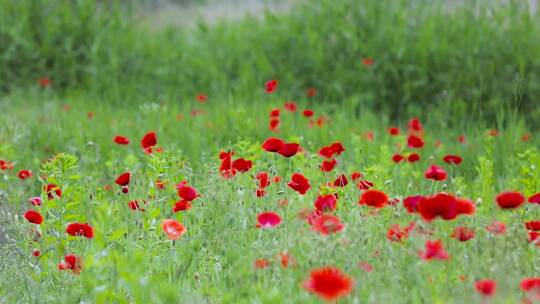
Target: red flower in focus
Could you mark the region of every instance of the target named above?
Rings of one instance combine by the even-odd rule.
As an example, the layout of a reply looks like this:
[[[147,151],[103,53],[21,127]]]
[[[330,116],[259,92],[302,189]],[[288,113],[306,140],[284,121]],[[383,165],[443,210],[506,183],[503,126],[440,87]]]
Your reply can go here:
[[[66,233],[72,236],[83,236],[87,238],[93,238],[94,234],[93,232],[93,228],[88,224],[84,223],[85,224],[75,222],[75,223],[68,224],[66,228]]]
[[[265,151],[272,152],[277,152],[281,150],[285,144],[286,143],[282,140],[278,138],[270,137],[263,142],[262,147]]]
[[[332,160],[323,160],[320,166],[320,169],[324,172],[328,172],[332,171],[335,167],[337,163],[338,162],[334,159],[330,159]]]
[[[24,180],[32,177],[32,172],[29,170],[20,170],[17,175],[19,179]]]
[[[394,154],[392,157],[392,159],[394,163],[398,163],[404,160],[404,157],[400,154]]]
[[[311,271],[309,278],[303,282],[303,288],[310,292],[327,301],[335,301],[347,295],[352,291],[353,283],[352,279],[347,276],[337,268],[329,267],[325,267]]]
[[[388,198],[386,194],[384,192],[377,190],[368,190],[361,194],[359,204],[361,205],[365,205],[376,208],[381,208],[385,206],[388,202]]]
[[[506,224],[502,223],[503,222],[494,221],[486,227],[486,230],[491,233],[497,235],[501,235],[506,233]]]
[[[32,210],[28,210],[24,215],[25,218],[28,222],[39,225],[40,224],[43,222],[43,218],[41,214],[39,212]]]
[[[187,185],[187,181],[186,183],[185,181],[178,184],[177,185],[177,192],[178,196],[182,199],[190,202],[200,196],[201,195],[197,193],[196,189],[192,187]]]
[[[374,64],[374,60],[371,58],[367,57],[363,59],[362,62],[364,66],[370,66]]]
[[[540,193],[537,193],[533,195],[528,198],[528,202],[531,203],[533,203],[540,204]]]
[[[270,94],[276,91],[278,86],[278,81],[276,80],[270,80],[265,83],[265,89],[266,93]]]
[[[317,91],[316,88],[310,87],[312,88],[308,88],[306,93],[307,97],[315,97],[317,95]]]
[[[120,174],[115,181],[116,184],[120,186],[125,186],[129,185],[131,176],[131,174],[130,172],[127,172]]]
[[[503,209],[514,209],[519,207],[525,202],[525,198],[521,193],[517,192],[504,192],[497,195],[496,199],[496,203]]]
[[[415,195],[417,196],[411,196],[407,197],[403,200],[403,204],[409,213],[413,213],[418,212],[418,206],[421,200],[425,199],[425,197],[420,195]]]
[[[208,98],[206,95],[202,94],[198,94],[196,97],[196,100],[201,103],[206,103]]]
[[[157,145],[157,141],[156,134],[154,131],[148,131],[143,137],[141,141],[141,145],[143,149],[146,153],[152,153],[152,148]]]
[[[242,173],[246,172],[250,170],[252,166],[252,161],[250,160],[246,160],[242,158],[241,158],[234,160],[232,164],[232,167],[239,172],[243,172]]]
[[[467,227],[459,226],[454,229],[451,235],[451,237],[460,241],[463,242],[471,240],[475,236],[475,232]]]
[[[388,131],[391,136],[396,136],[400,134],[400,129],[397,127],[391,127],[387,129],[389,130]]]
[[[458,165],[462,162],[462,158],[460,156],[454,155],[446,155],[445,157],[444,155],[443,161],[449,164],[453,164]]]
[[[450,259],[448,254],[444,248],[442,242],[439,240],[427,240],[425,244],[425,250],[420,252],[420,255],[421,259],[426,260],[446,260]]]
[[[175,203],[172,209],[173,213],[174,212],[186,211],[192,208],[191,202],[184,200],[180,200]]]
[[[407,140],[407,145],[412,148],[422,148],[424,145],[424,141],[422,138],[415,135],[409,135],[408,139]]]
[[[167,219],[162,222],[162,229],[163,231],[166,235],[168,239],[173,240],[178,240],[187,230],[184,225],[183,225],[179,222],[173,219]]]
[[[524,223],[526,228],[526,229],[534,231],[540,231],[540,221],[529,221]]]
[[[339,232],[343,230],[345,226],[338,217],[327,214],[323,214],[316,216],[311,219],[311,225],[313,230],[323,235],[333,234]]]
[[[345,187],[348,183],[348,181],[346,175],[342,174],[343,175],[338,176],[334,182],[333,183],[334,186],[337,187]]]
[[[496,291],[496,283],[494,280],[488,279],[483,279],[485,280],[480,280],[476,282],[475,282],[474,286],[477,292],[484,296],[489,297],[494,295]]]
[[[442,181],[446,180],[447,176],[447,174],[444,170],[444,169],[440,167],[435,165],[431,165],[425,172],[425,174],[424,174],[427,179],[432,179],[436,181]]]
[[[78,256],[74,254],[69,254],[64,256],[64,262],[62,262],[58,264],[58,269],[60,270],[64,270],[71,269],[73,273],[78,275],[81,272],[83,264],[82,263],[82,259]]]
[[[293,113],[297,111],[297,104],[294,102],[285,102],[284,105],[285,110],[289,111],[289,112]]]
[[[257,223],[256,227],[259,228],[272,228],[276,227],[281,224],[282,219],[281,218],[277,213],[273,212],[262,212],[264,213],[259,213],[257,216]]]
[[[128,138],[123,136],[117,135],[116,137],[115,135],[114,142],[117,144],[121,145],[125,145],[129,144],[129,140]]]
[[[411,153],[408,157],[408,159],[407,157],[408,162],[412,163],[416,162],[420,160],[420,158],[419,154],[415,153]]]
[[[307,110],[304,110],[302,114],[303,114],[304,117],[308,117],[308,118],[313,116],[314,115],[314,111],[313,111],[309,109],[305,109]]]
[[[60,198],[62,195],[62,191],[57,185],[53,184],[49,184],[44,187],[48,198],[50,200],[54,199],[56,197]]]
[[[291,177],[291,181],[288,184],[288,186],[299,193],[299,194],[304,195],[310,188],[311,187],[307,178],[302,175],[302,174],[298,173],[294,173]]]
[[[38,84],[42,87],[49,87],[51,83],[50,79],[47,77],[42,77],[38,79]]]
[[[289,158],[295,155],[296,155],[299,150],[300,147],[298,143],[285,143],[279,151],[277,151],[279,154],[287,158]]]
[[[316,209],[317,210],[322,212],[329,211],[331,212],[337,209],[337,199],[335,195],[333,194],[328,194],[326,195],[319,195],[316,199],[314,205]]]
[[[462,214],[470,215],[474,214],[476,208],[473,202],[465,199],[458,198],[446,193],[438,193],[436,195],[420,200],[418,206],[418,211],[426,221],[430,221],[437,217],[441,217],[445,220],[451,220]]]

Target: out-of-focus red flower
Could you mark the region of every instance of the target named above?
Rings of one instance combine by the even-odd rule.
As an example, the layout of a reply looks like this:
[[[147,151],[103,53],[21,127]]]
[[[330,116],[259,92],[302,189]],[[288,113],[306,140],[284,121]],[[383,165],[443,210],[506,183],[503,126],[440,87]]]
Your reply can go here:
[[[129,144],[129,140],[128,138],[123,136],[117,135],[116,137],[115,135],[114,141],[116,144],[123,145],[127,145]]]
[[[196,96],[196,100],[200,103],[206,103],[208,99],[207,95],[203,94],[199,94]]]
[[[383,192],[379,190],[368,190],[364,192],[363,192],[360,198],[359,203],[361,205],[365,205],[376,208],[381,208],[385,206],[388,202],[388,198],[386,194]]]
[[[335,181],[333,183],[334,187],[346,187],[344,186],[348,185],[348,181],[346,175],[342,174],[341,175],[337,177]]]
[[[425,174],[424,174],[427,179],[432,179],[436,181],[442,181],[446,180],[447,176],[447,174],[445,170],[441,167],[435,165],[431,165],[425,172]]]
[[[116,184],[120,186],[128,186],[130,182],[131,174],[130,172],[126,172],[121,174],[120,174],[115,181]]]
[[[289,112],[293,113],[297,111],[297,105],[296,103],[291,101],[292,102],[285,102],[284,105],[285,110],[289,111]]]
[[[288,186],[299,193],[299,194],[304,195],[310,188],[311,187],[307,178],[303,175],[299,173],[295,173],[291,176],[291,180],[288,184]]]
[[[38,84],[42,87],[48,87],[50,86],[52,82],[51,81],[48,77],[44,76],[38,79]]]
[[[392,157],[392,161],[395,163],[399,163],[404,160],[404,157],[400,154],[394,154]]]
[[[309,109],[305,109],[307,110],[304,110],[302,114],[303,114],[304,117],[308,117],[308,118],[313,116],[314,115],[314,111]]]
[[[297,154],[300,148],[300,145],[297,143],[285,143],[279,151],[276,152],[287,158],[289,158]]]
[[[367,180],[360,180],[362,181],[358,182],[357,187],[360,190],[367,190],[373,187],[374,185],[373,183]]]
[[[471,215],[475,213],[476,208],[473,202],[465,199],[457,198],[452,195],[445,193],[439,193],[436,195],[420,200],[418,204],[418,211],[423,218],[427,221],[431,221],[437,217],[440,217],[445,220],[450,220],[454,219],[459,215]]]
[[[422,148],[424,145],[424,141],[422,138],[415,135],[409,135],[407,141],[407,145],[412,148]]]
[[[311,219],[311,225],[313,230],[323,235],[327,235],[336,233],[342,231],[345,227],[339,218],[335,216],[327,214],[322,214]]]
[[[55,198],[56,197],[60,198],[62,195],[62,190],[55,184],[47,184],[44,188],[45,191],[49,200],[51,200]]]
[[[362,60],[362,64],[365,66],[370,66],[374,64],[376,62],[371,58],[367,57],[363,59]]]
[[[462,162],[462,158],[460,156],[456,155],[447,155],[443,157],[443,161],[449,164],[453,164],[458,165]]]
[[[536,220],[538,221],[529,221],[524,223],[526,229],[534,231],[540,231],[540,221]]]
[[[173,219],[167,219],[162,222],[162,229],[166,235],[168,239],[173,240],[178,240],[187,230],[184,225],[183,225],[179,222]]]
[[[262,147],[265,151],[272,152],[277,152],[281,150],[285,144],[286,143],[282,140],[278,138],[272,137],[270,137],[263,142]]]
[[[256,259],[254,263],[255,268],[259,269],[263,269],[269,266],[270,265],[270,261],[266,259]]]
[[[412,163],[416,162],[420,160],[420,155],[416,153],[411,153],[407,158],[408,162]]]
[[[72,270],[73,273],[78,275],[81,271],[83,266],[82,259],[78,256],[74,254],[68,254],[64,256],[64,262],[59,263],[58,265],[58,269],[61,270],[68,270],[66,269]]]
[[[282,219],[281,218],[277,213],[273,212],[262,212],[264,213],[259,213],[257,216],[257,223],[256,227],[259,228],[264,228],[264,229],[277,227],[277,226],[281,224]]]
[[[421,259],[426,260],[447,260],[450,258],[448,253],[446,251],[441,241],[439,240],[427,240],[425,244],[425,250],[420,252],[420,255]]]
[[[406,209],[409,213],[414,213],[418,212],[418,206],[420,201],[424,199],[425,199],[425,197],[420,195],[415,195],[417,196],[410,196],[406,197],[403,201],[403,204]]]
[[[66,228],[66,233],[73,236],[83,236],[87,238],[93,238],[94,234],[93,229],[93,227],[86,223],[80,223],[76,222],[74,223],[68,224]]]
[[[278,86],[278,81],[273,79],[268,81],[265,84],[265,89],[266,93],[270,94],[276,91]]]
[[[328,172],[332,171],[335,167],[337,163],[338,162],[334,159],[330,159],[332,160],[323,160],[320,166],[320,169],[324,172]]]
[[[321,268],[311,271],[309,278],[304,281],[303,287],[308,291],[327,301],[335,301],[349,294],[352,290],[353,284],[353,280],[340,271],[338,268],[328,267]]]
[[[37,211],[33,210],[28,210],[24,215],[24,217],[28,222],[39,225],[40,224],[43,222],[43,218],[41,214]]]
[[[184,181],[177,184],[177,192],[178,196],[182,199],[190,202],[194,200],[201,195],[199,194],[198,194],[196,189],[192,187],[187,185],[187,182]]]
[[[533,195],[528,198],[528,202],[531,203],[540,204],[540,193],[537,193]]]
[[[402,227],[398,224],[392,224],[390,228],[388,230],[386,236],[389,241],[396,242],[401,242],[407,239],[410,231],[414,228],[414,223],[410,223],[408,227]]]
[[[234,160],[232,164],[232,167],[239,172],[243,172],[242,173],[246,172],[250,170],[252,166],[252,161],[241,158]]]
[[[336,210],[337,206],[337,199],[335,195],[333,194],[328,194],[324,195],[319,195],[316,199],[314,205],[316,210],[323,212],[328,211],[332,212],[332,211]]]
[[[29,170],[20,170],[17,174],[19,179],[24,180],[32,177],[32,172]]]
[[[389,130],[388,131],[391,136],[396,136],[400,134],[400,129],[397,127],[391,127],[387,129]]]
[[[485,279],[483,280],[479,280],[475,282],[474,286],[477,292],[484,296],[489,297],[494,295],[496,291],[496,281],[489,279]]]
[[[355,182],[359,180],[362,176],[361,172],[357,172],[359,171],[351,173],[351,179]]]
[[[471,240],[475,236],[475,232],[467,227],[459,226],[454,229],[451,235],[451,237],[458,240],[459,241],[463,242]]]
[[[133,210],[140,211],[145,211],[145,208],[142,208],[137,200],[133,200],[128,202],[128,207]]]
[[[306,93],[307,97],[315,97],[317,94],[317,89],[312,87],[311,87],[307,89]]]
[[[495,235],[501,235],[506,233],[506,224],[502,223],[503,222],[494,221],[486,227],[486,230],[491,233]]]
[[[145,153],[152,153],[152,148],[157,145],[157,139],[156,134],[154,131],[150,131],[146,133],[141,140],[141,145]]]

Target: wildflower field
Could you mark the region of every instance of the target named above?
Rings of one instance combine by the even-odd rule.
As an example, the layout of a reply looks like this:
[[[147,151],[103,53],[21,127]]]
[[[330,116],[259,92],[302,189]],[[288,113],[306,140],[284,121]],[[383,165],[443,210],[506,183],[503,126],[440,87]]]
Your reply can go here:
[[[540,105],[540,16],[527,1],[307,1],[294,2],[289,10],[231,20],[195,20],[193,26],[153,28],[147,24],[152,12],[144,1],[0,1],[0,275],[0,303],[540,303],[540,158],[538,128]]]

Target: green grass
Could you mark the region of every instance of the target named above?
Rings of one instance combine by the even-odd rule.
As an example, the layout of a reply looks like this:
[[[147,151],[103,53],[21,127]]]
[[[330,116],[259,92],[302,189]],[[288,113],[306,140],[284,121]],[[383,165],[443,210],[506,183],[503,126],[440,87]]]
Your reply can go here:
[[[523,1],[471,1],[451,8],[441,1],[309,1],[283,14],[209,24],[201,23],[195,28],[165,28],[151,31],[137,13],[138,3],[78,1],[0,1],[0,158],[14,163],[13,170],[0,170],[0,303],[319,303],[319,299],[301,287],[312,269],[323,266],[338,267],[355,281],[352,293],[340,301],[356,303],[481,303],[473,285],[479,279],[492,278],[499,284],[492,303],[516,303],[528,296],[518,286],[523,277],[539,277],[538,246],[528,242],[524,222],[540,219],[539,207],[529,203],[517,210],[503,211],[494,203],[497,194],[511,189],[528,196],[540,191],[540,158],[538,130],[539,21],[530,15]],[[369,207],[357,205],[361,192],[352,181],[344,189],[334,190],[326,186],[342,173],[348,175],[357,170],[392,198],[445,191],[475,201],[477,214],[446,221],[424,222],[418,214],[408,214],[402,204],[387,206],[374,215]],[[327,236],[318,235],[297,214],[312,207],[317,194],[339,191],[338,207],[334,214],[347,226],[343,232]],[[407,120],[421,116],[426,144],[417,163],[392,163],[393,153],[411,154],[406,142]],[[219,175],[219,151],[234,150],[236,156],[254,161],[251,171],[226,180]],[[261,143],[271,135],[299,143],[306,152],[288,159],[262,151]],[[188,212],[173,213],[171,208],[178,199],[174,184],[186,179],[202,195]],[[340,140],[346,149],[333,172],[321,173],[319,148]],[[448,261],[423,261],[417,256],[427,239],[440,239],[452,258]],[[406,225],[414,221],[418,229],[434,229],[432,236],[414,232],[401,244],[388,241],[385,234],[392,224]],[[170,217],[185,224],[187,233],[175,243],[167,239],[159,225]],[[264,170],[283,179],[269,186],[266,197],[256,198],[254,174]],[[66,253],[77,253],[85,263],[79,276],[56,268]],[[278,228],[255,229],[257,213],[275,210],[284,220]],[[91,239],[67,236],[66,225],[74,221],[92,224],[96,235]],[[146,155],[139,146],[142,136],[149,130],[155,130],[163,152]],[[312,187],[303,197],[286,186],[293,172],[304,173]],[[450,176],[444,183],[424,179],[424,172],[432,164],[443,166]],[[476,238],[461,243],[449,236],[456,226],[466,226],[476,231]],[[300,112],[308,107],[329,120],[323,127],[313,126]],[[129,194],[122,194],[113,180],[122,172],[132,171]],[[268,131],[270,109],[281,107],[281,126],[278,134]],[[56,183],[64,190],[61,198],[48,201],[42,189],[48,183]],[[493,237],[484,228],[496,219],[508,225],[507,234]],[[29,209],[39,210],[46,220],[38,228],[21,217]],[[276,256],[286,250],[297,261],[293,267],[282,268]],[[132,199],[147,200],[146,212],[135,212],[126,205]],[[273,94],[264,94],[264,81],[277,78],[280,88]],[[446,154],[460,154],[464,162],[456,167],[441,161]],[[292,114],[283,109],[284,101],[296,100],[299,112]],[[126,135],[132,142],[124,147],[113,142],[114,135]],[[43,196],[44,204],[37,209],[27,201],[32,196]],[[263,270],[254,267],[255,259],[270,259],[271,265]],[[18,170],[30,169],[34,176],[26,181],[17,178]],[[41,76],[48,76],[53,84],[45,89],[35,84]],[[389,126],[400,126],[402,134],[394,138],[386,132]],[[359,262],[369,262],[375,269],[368,274],[358,267]],[[208,94],[207,104],[196,103],[198,92]],[[305,89],[315,86],[319,95],[308,99]],[[366,68],[361,62],[364,57],[374,58],[375,64]],[[168,182],[162,191],[155,186],[156,179]],[[32,257],[33,249],[41,250],[41,258]],[[495,138],[487,133],[494,128],[500,132]],[[201,110],[205,113],[192,117],[192,110]],[[36,228],[42,235],[34,242]],[[465,134],[465,144],[456,140]]]

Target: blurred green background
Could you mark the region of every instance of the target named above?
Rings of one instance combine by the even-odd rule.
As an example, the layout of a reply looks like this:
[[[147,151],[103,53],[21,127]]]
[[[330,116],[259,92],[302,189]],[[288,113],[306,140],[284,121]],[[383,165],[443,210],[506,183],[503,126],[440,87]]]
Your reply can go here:
[[[186,0],[160,1],[29,0],[25,1],[0,0],[0,92],[5,95],[35,89],[39,77],[47,77],[52,81],[51,90],[59,96],[74,96],[83,92],[101,102],[114,103],[134,103],[150,100],[174,101],[203,92],[211,96],[234,96],[247,102],[262,94],[264,81],[276,78],[286,89],[279,97],[294,100],[304,98],[308,87],[318,88],[317,103],[346,103],[360,110],[368,108],[387,113],[396,120],[441,111],[459,120],[492,119],[498,111],[512,109],[526,114],[529,124],[536,126],[540,108],[540,20],[533,1],[473,0],[469,1],[399,0],[360,1],[355,0],[277,1],[190,1]],[[369,67],[362,64],[363,58],[372,58],[375,63]]]

